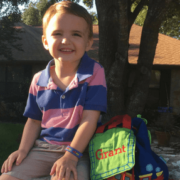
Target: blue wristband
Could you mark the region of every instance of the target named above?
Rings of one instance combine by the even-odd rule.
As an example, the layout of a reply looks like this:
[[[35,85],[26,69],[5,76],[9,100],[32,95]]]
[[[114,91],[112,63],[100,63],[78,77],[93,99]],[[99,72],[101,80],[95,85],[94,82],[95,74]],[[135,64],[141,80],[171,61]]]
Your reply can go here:
[[[77,157],[80,158],[82,157],[82,153],[81,153],[75,149],[69,146],[67,146],[65,150],[66,151],[70,152],[71,153]]]

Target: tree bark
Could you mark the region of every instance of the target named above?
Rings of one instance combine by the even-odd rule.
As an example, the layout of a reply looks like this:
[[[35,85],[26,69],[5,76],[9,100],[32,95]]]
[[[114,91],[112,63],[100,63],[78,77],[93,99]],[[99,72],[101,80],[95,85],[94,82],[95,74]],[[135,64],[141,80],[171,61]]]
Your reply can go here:
[[[145,106],[146,101],[148,93],[150,79],[151,77],[151,72],[154,58],[157,44],[158,42],[159,29],[162,21],[165,16],[167,9],[168,6],[171,1],[172,0],[150,0],[149,5],[147,16],[143,27],[141,40],[139,56],[137,67],[136,79],[130,95],[127,100],[127,113],[133,117],[142,112]]]
[[[124,0],[96,0],[96,5],[98,14],[99,26],[99,59],[100,63],[104,66],[106,75],[108,95],[107,93],[108,105],[107,114],[103,116],[103,122],[109,121],[112,116],[128,113],[132,117],[136,117],[138,113],[142,113],[143,109],[145,106],[146,100],[148,93],[149,83],[151,75],[151,71],[156,48],[158,40],[158,36],[159,28],[164,16],[165,16],[168,5],[172,0],[149,0],[149,8],[148,12],[143,29],[141,41],[139,57],[137,66],[137,70],[136,81],[135,81],[131,92],[128,97],[128,79],[129,71],[128,54],[128,50],[129,32],[133,21],[140,11],[144,4],[143,2],[140,2],[133,14],[130,15],[130,7],[129,3],[132,1]]]
[[[98,14],[99,26],[99,59],[100,63],[104,66],[106,74],[107,86],[108,92],[107,97],[108,95],[108,110],[107,114],[103,117],[104,121],[108,121],[111,117],[116,115],[125,113],[125,108],[124,104],[125,100],[125,92],[127,85],[128,63],[128,14],[127,10],[128,4],[127,0],[115,1],[116,0],[111,1],[107,0],[96,0],[96,5]]]

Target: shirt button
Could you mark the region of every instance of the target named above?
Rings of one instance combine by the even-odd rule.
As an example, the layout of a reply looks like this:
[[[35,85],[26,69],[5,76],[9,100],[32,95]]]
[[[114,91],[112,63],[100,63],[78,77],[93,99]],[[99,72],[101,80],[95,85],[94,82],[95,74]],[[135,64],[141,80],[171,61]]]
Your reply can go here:
[[[65,95],[62,95],[61,98],[64,99],[65,99]]]

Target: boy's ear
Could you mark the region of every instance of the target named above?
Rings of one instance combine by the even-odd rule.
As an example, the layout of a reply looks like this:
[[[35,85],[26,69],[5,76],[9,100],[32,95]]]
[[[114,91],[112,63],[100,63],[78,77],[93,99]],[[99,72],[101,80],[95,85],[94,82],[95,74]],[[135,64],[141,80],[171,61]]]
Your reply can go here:
[[[43,45],[46,50],[49,50],[48,43],[46,38],[43,34],[42,36],[42,41]]]
[[[93,38],[89,39],[89,40],[86,47],[86,51],[89,51],[92,46],[93,42]]]

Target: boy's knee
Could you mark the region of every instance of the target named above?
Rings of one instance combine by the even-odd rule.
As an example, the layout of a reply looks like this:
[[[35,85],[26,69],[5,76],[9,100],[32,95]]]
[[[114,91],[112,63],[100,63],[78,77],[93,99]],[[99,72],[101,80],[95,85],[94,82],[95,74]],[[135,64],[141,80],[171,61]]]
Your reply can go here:
[[[21,180],[19,179],[6,174],[2,174],[0,177],[0,180]]]

